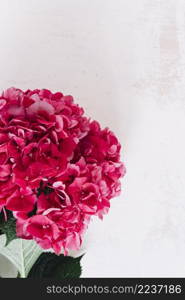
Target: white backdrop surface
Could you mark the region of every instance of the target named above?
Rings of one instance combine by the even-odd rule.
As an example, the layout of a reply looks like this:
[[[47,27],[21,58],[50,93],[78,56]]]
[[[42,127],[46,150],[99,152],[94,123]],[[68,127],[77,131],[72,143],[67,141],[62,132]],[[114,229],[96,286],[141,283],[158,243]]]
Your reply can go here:
[[[89,227],[84,243],[85,255],[82,260],[83,270],[82,277],[114,277],[185,276],[185,110],[185,4],[184,0],[36,0],[0,0],[0,90],[13,86],[23,89],[32,88],[47,88],[73,95],[78,103],[84,107],[88,115],[109,127],[117,134],[123,146],[123,156],[127,169],[127,174],[123,181],[122,195],[113,200],[110,212],[105,218],[103,222],[94,218]],[[4,267],[9,273],[9,265],[4,265],[1,258],[0,263],[1,274]]]

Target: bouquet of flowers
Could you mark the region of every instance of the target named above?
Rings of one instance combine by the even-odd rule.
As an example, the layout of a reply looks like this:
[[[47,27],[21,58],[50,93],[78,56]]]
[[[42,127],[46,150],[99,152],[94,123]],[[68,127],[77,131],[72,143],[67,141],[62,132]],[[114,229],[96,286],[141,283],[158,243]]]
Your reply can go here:
[[[55,93],[45,89],[28,90],[24,92],[15,88],[9,88],[0,95],[0,228],[1,240],[0,253],[6,256],[18,267],[20,277],[37,277],[41,263],[45,265],[46,269],[40,277],[47,277],[51,276],[48,265],[52,263],[52,270],[61,263],[60,275],[69,263],[73,266],[79,264],[80,258],[67,257],[70,250],[78,250],[81,245],[84,233],[92,216],[96,215],[102,219],[109,209],[111,199],[120,193],[120,179],[125,173],[125,166],[120,160],[120,152],[121,146],[117,138],[108,128],[102,129],[97,121],[93,121],[85,116],[83,108],[74,103],[72,96],[66,96],[59,92]],[[24,259],[24,270],[19,258],[20,254]],[[52,254],[42,250],[53,250]],[[78,276],[79,270],[74,276]]]

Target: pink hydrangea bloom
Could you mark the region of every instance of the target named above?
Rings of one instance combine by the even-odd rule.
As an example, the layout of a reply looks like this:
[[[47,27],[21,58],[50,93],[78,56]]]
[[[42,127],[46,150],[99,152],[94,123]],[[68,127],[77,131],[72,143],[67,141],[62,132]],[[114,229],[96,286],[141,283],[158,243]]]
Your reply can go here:
[[[33,239],[44,249],[53,248],[58,255],[62,250],[66,255],[70,249],[79,249],[83,235],[92,216],[97,215],[100,219],[110,208],[110,199],[120,194],[120,179],[125,173],[125,166],[120,160],[120,152],[121,146],[115,135],[107,128],[102,130],[98,122],[92,121],[84,115],[83,109],[73,102],[73,96],[65,96],[61,93],[53,93],[48,90],[28,90],[24,92],[20,89],[10,88],[2,93],[0,97],[0,210],[11,210],[17,221],[17,236],[26,239]]]

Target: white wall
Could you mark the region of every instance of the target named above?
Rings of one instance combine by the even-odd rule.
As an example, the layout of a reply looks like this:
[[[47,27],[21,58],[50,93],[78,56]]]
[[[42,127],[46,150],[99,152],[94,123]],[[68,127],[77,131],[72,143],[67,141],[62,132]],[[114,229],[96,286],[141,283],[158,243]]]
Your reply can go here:
[[[100,121],[103,126],[109,126],[119,137],[123,145],[124,153],[123,157],[127,167],[127,175],[123,181],[123,191],[120,197],[112,200],[112,207],[109,214],[101,221],[94,219],[89,228],[85,242],[86,254],[83,259],[83,277],[172,276],[185,276],[185,143],[184,139],[185,121],[185,2],[181,0],[25,0],[0,0],[0,90],[14,86],[24,89],[45,87],[54,91],[61,90],[65,93],[74,95],[79,104],[85,107],[87,114]]]

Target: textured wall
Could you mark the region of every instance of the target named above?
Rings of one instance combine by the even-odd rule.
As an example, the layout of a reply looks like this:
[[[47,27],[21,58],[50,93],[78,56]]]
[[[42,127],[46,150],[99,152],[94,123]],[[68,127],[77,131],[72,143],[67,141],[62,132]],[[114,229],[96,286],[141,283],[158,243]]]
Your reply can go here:
[[[94,219],[89,228],[84,245],[86,253],[83,259],[83,277],[166,276],[185,276],[185,143],[184,139],[185,121],[185,0],[179,0],[22,0],[0,0],[0,89],[15,86],[25,89],[29,88],[44,87],[54,90],[62,90],[75,96],[77,101],[86,108],[88,114],[102,122],[103,126],[109,126],[117,133],[124,147],[124,158],[128,171],[123,183],[123,191],[120,197],[112,200],[112,208],[103,222]]]

